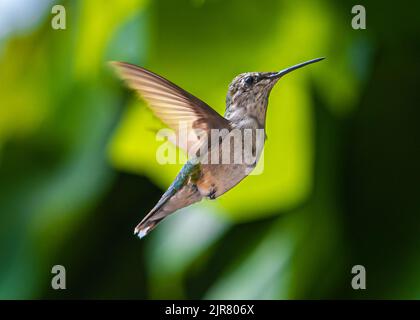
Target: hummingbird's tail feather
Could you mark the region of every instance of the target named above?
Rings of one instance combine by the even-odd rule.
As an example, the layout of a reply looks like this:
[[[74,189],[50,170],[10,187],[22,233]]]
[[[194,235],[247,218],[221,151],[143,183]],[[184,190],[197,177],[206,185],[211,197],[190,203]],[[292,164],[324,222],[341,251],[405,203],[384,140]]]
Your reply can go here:
[[[162,219],[155,221],[151,221],[147,220],[143,222],[143,221],[136,226],[134,233],[136,235],[141,239],[149,233],[163,218]]]
[[[147,235],[165,216],[171,213],[165,214],[162,209],[165,204],[176,192],[176,190],[170,187],[163,195],[155,206],[142,220],[136,227],[134,231],[135,236],[137,234],[140,239]]]
[[[194,184],[187,184],[179,189],[175,188],[171,186],[164,194],[156,205],[143,219],[136,227],[134,231],[134,234],[138,235],[139,238],[142,238],[148,234],[151,230],[155,228],[157,224],[170,214],[179,209],[190,205],[201,200],[202,196],[197,189]]]

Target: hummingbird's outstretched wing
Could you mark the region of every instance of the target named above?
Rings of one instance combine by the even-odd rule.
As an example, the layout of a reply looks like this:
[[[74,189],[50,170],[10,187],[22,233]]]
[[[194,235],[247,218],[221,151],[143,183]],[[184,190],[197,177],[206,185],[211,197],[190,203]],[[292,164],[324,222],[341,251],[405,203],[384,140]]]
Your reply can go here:
[[[196,148],[199,144],[199,140],[193,130],[198,129],[204,130],[207,132],[212,129],[217,129],[230,128],[230,122],[201,100],[166,79],[143,68],[124,62],[110,62],[116,69],[121,78],[125,80],[131,88],[137,91],[140,95],[148,104],[154,113],[161,121],[174,130],[177,136],[177,145],[189,153],[192,147]],[[178,138],[181,126],[187,129],[187,138],[185,142]]]

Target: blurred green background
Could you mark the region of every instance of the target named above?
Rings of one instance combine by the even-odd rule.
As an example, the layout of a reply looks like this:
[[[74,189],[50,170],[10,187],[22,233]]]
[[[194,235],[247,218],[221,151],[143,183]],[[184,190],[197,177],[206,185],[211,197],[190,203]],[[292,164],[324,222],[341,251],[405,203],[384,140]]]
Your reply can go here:
[[[304,1],[184,0],[65,1],[67,30],[53,30],[51,25],[53,1],[5,1],[0,1],[0,299],[46,298],[239,299],[403,298],[420,299],[420,199],[419,88],[420,56],[418,2],[390,5],[375,1],[354,2],[325,0]],[[228,84],[239,73],[249,71],[273,71],[322,55],[328,59],[284,77],[272,91],[268,113],[264,173],[250,177],[216,201],[203,201],[170,217],[141,242],[132,233],[134,226],[150,210],[180,169],[180,165],[159,165],[154,157],[158,145],[154,132],[160,125],[141,101],[120,82],[107,65],[108,60],[121,60],[147,67],[193,93],[222,113]],[[51,267],[57,264],[66,266],[68,290],[51,290]],[[351,289],[351,268],[358,263],[367,268],[367,291]],[[367,30],[351,29],[351,7],[363,3],[367,12]]]

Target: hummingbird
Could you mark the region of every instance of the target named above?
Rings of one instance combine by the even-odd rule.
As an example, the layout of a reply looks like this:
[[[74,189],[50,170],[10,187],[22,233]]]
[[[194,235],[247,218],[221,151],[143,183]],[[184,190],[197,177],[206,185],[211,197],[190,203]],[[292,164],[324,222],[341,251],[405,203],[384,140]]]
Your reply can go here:
[[[135,90],[159,119],[179,136],[179,131],[181,123],[190,131],[201,130],[208,133],[212,130],[224,130],[228,132],[234,130],[265,130],[268,101],[271,90],[282,77],[290,72],[310,64],[323,60],[325,58],[316,58],[287,68],[276,72],[249,72],[240,74],[233,79],[228,88],[226,99],[226,107],[224,116],[222,116],[207,104],[201,100],[165,78],[146,69],[126,62],[111,62],[117,73],[127,84],[131,89]],[[141,238],[147,235],[164,218],[178,210],[200,201],[204,198],[214,200],[234,187],[254,170],[263,148],[255,148],[256,139],[252,140],[252,150],[256,156],[256,161],[252,163],[209,163],[202,160],[214,150],[220,148],[226,135],[211,143],[201,157],[188,159],[172,183],[157,203],[148,213],[135,228],[134,234]],[[179,138],[174,143],[190,155],[194,153],[192,145],[199,146],[203,144],[197,135],[189,134],[186,143],[181,143]],[[266,136],[264,131],[264,142]]]

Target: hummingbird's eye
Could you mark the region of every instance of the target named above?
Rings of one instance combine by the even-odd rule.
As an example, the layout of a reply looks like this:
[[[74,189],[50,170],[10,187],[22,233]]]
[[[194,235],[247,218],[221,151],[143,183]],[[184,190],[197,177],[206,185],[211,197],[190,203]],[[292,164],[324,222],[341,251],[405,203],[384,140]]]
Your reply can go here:
[[[252,85],[254,82],[254,77],[250,76],[249,76],[245,78],[244,81],[247,85]]]

